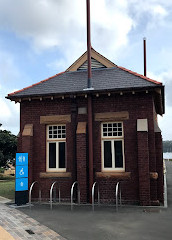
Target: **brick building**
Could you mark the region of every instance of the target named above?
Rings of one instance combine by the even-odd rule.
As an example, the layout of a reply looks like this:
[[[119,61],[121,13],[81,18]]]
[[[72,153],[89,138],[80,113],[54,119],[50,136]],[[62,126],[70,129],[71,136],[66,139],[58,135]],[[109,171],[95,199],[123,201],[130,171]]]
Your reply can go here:
[[[78,181],[81,193],[81,202],[85,203],[89,201],[89,174],[88,151],[87,111],[88,97],[91,97],[92,104],[93,124],[93,180],[99,183],[101,202],[115,202],[115,186],[118,181],[121,181],[122,197],[122,202],[144,205],[157,205],[163,202],[163,172],[162,143],[161,132],[158,126],[157,119],[158,114],[162,115],[164,112],[164,86],[158,82],[116,65],[101,55],[93,49],[91,49],[92,65],[92,73],[93,89],[89,91],[87,88],[87,54],[85,53],[65,71],[38,83],[8,95],[8,99],[16,102],[20,102],[20,134],[18,140],[18,152],[29,152],[29,187],[33,181],[37,181],[41,184],[43,198],[49,198],[49,192],[51,184],[55,181],[58,181],[61,187],[61,198],[65,201],[70,200],[70,190],[73,182]]]

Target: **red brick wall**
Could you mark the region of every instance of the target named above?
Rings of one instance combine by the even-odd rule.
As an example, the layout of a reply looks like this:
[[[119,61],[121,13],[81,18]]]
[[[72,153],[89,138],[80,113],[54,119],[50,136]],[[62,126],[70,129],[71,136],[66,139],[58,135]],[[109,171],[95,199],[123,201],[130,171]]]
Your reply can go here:
[[[163,149],[162,144],[162,139],[161,132],[156,132],[155,135],[156,151],[156,160],[158,176],[157,185],[158,185],[157,190],[158,199],[162,204],[164,200],[164,194],[163,196],[164,189],[163,191],[164,184],[164,180],[163,176],[164,178],[163,171],[163,157],[162,153]]]
[[[75,150],[76,134],[75,136],[77,122],[87,121],[87,115],[77,115],[75,107],[87,107],[87,99],[84,97],[77,97],[74,104],[73,99],[68,98],[64,99],[46,100],[41,101],[37,100],[30,101],[25,101],[21,103],[21,132],[23,129],[25,124],[33,124],[34,133],[33,142],[33,180],[37,180],[40,182],[43,189],[43,197],[48,198],[50,185],[54,180],[61,181],[62,198],[70,198],[70,189],[72,184],[76,179],[76,148]],[[146,118],[148,119],[148,126],[149,130],[148,135],[148,141],[150,162],[149,171],[156,171],[156,161],[155,140],[153,116],[153,96],[149,93],[137,93],[134,96],[130,93],[120,96],[119,94],[108,96],[93,97],[93,113],[105,112],[112,112],[129,111],[129,119],[123,121],[124,131],[125,172],[131,172],[131,179],[122,182],[122,200],[128,202],[137,203],[140,201],[139,192],[138,154],[137,141],[137,119]],[[40,116],[53,115],[57,115],[72,114],[72,122],[66,125],[67,153],[67,171],[72,173],[72,178],[67,178],[39,179],[39,172],[46,172],[46,127],[44,124],[40,124]],[[114,202],[115,198],[115,185],[118,179],[104,178],[98,178],[94,177],[94,180],[99,182],[100,188],[100,197],[102,201]],[[101,172],[101,123],[93,121],[94,165],[94,172]],[[151,185],[151,192],[156,192],[156,186]],[[82,141],[80,143],[82,146]]]
[[[53,178],[43,179],[39,177],[40,172],[46,172],[46,127],[44,124],[40,124],[40,116],[51,115],[56,115],[61,114],[59,115],[69,114],[73,111],[72,104],[71,100],[63,100],[58,100],[50,101],[52,100],[41,101],[37,100],[29,102],[30,101],[22,102],[21,105],[21,132],[22,132],[25,124],[29,123],[33,123],[33,130],[34,134],[33,141],[33,155],[32,153],[33,166],[32,181],[37,181],[40,183],[42,191],[42,198],[49,198],[49,192],[51,184],[55,181],[59,182],[61,189],[61,198],[64,199],[68,198],[69,201],[70,197],[70,189],[72,184],[74,180],[73,178]],[[73,134],[73,128],[75,128],[75,125],[72,119],[72,124],[66,124],[66,129],[67,135],[66,133],[67,155],[67,171],[73,173],[71,177],[75,176],[75,172],[73,163],[74,161],[74,153],[75,149],[73,148],[73,144],[75,141]],[[37,198],[38,188],[35,184],[35,190],[33,190],[33,196]]]
[[[150,176],[149,171],[150,173],[149,166],[149,157],[148,138],[148,133],[146,132],[137,132],[138,150],[138,163],[139,181],[139,190],[140,204],[143,205],[150,205]]]
[[[87,179],[87,154],[86,149],[87,145],[86,140],[86,134],[77,134],[77,180],[79,184],[80,188],[81,196],[81,201],[82,203],[86,203],[88,199],[88,195],[87,194],[88,190]]]

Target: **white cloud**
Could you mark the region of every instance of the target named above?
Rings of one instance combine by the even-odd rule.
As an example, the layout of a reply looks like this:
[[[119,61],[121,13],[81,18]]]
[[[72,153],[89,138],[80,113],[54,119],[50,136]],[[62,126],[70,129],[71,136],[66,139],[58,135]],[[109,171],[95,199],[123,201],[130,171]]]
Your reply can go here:
[[[154,16],[155,15],[157,15],[162,17],[166,17],[168,14],[167,10],[165,8],[158,4],[159,5],[156,5],[152,8]]]
[[[158,119],[160,128],[162,132],[163,140],[171,140],[172,138],[172,128],[169,126],[171,126],[172,112],[172,107],[167,106],[166,109],[166,114],[162,116],[164,117],[159,116]]]
[[[13,92],[14,89],[8,89],[8,90],[1,86],[0,91],[0,123],[2,124],[2,128],[8,130],[12,132],[12,133],[17,135],[19,131],[19,124],[20,108],[19,104],[15,104],[14,102],[10,102],[9,100],[5,99],[5,96],[7,96],[7,93],[8,91]]]
[[[162,118],[160,115],[158,118],[160,127],[162,132],[163,140],[171,140],[172,138],[172,130],[171,126],[172,112],[172,94],[171,96],[172,88],[172,68],[169,68],[169,70],[162,72],[158,75],[149,72],[147,76],[158,81],[162,82],[165,87],[165,113]]]
[[[11,113],[9,108],[7,104],[4,100],[5,99],[0,98],[1,113],[2,113],[0,117],[0,122],[3,118],[4,119],[8,120],[11,116]]]
[[[19,131],[19,104],[15,104],[14,102],[10,102],[10,101],[3,98],[0,98],[0,122],[2,125],[3,129],[10,130],[12,133],[17,135]]]
[[[159,75],[151,73],[148,73],[148,76],[153,79],[154,79],[163,83],[164,86],[165,84],[165,100],[167,108],[166,112],[167,114],[167,109],[169,112],[172,106],[172,93],[171,95],[172,91],[172,67],[167,70],[160,73],[159,74]],[[171,119],[170,120],[171,122]]]
[[[128,4],[129,12],[130,16],[131,15],[135,22],[137,28],[141,28],[145,33],[148,32],[152,31],[152,29],[156,29],[157,31],[157,28],[163,25],[165,25],[165,21],[168,16],[170,13],[170,9],[172,6],[172,1],[170,0],[165,1],[161,0],[146,0],[142,1],[138,0],[130,0]]]
[[[15,61],[14,56],[7,52],[5,52],[0,49],[0,79],[1,87],[5,84],[13,82],[10,80],[14,79],[12,80],[19,78],[20,74],[20,71],[15,64]]]
[[[15,2],[0,0],[0,28],[12,30],[17,35],[30,41],[37,52],[42,51],[48,48],[59,47],[63,53],[65,59],[72,61],[86,50],[86,1],[76,0],[71,1],[67,0],[57,0],[59,1],[51,0],[29,0],[25,1],[15,0]],[[128,4],[126,0],[119,1],[107,0],[95,0],[91,2],[92,37],[93,47],[95,46],[98,50],[102,50],[110,56],[114,55],[119,49],[121,47],[127,44],[127,35],[135,23],[128,14]]]

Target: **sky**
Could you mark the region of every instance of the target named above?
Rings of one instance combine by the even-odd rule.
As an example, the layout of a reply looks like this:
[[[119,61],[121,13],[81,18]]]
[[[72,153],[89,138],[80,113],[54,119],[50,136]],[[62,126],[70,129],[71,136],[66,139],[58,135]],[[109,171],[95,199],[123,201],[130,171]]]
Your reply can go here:
[[[6,99],[7,94],[23,88],[47,78],[67,69],[76,59],[86,51],[86,0],[0,0],[0,123],[2,123],[2,128],[10,131],[14,134],[18,134],[19,130],[19,105]],[[172,113],[172,13],[172,0],[91,0],[91,41],[94,49],[116,64],[122,66],[138,73],[143,74],[143,37],[147,38],[147,76],[154,79],[162,82],[165,86],[166,113],[163,117],[159,116],[159,124],[162,131],[163,140],[172,140],[172,129],[171,125]]]

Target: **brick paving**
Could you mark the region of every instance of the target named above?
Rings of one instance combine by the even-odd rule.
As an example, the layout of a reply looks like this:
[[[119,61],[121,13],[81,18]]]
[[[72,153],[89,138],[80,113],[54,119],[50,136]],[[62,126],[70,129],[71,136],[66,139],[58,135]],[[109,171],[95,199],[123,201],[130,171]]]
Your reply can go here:
[[[4,203],[0,202],[0,225],[2,228],[0,234],[0,236],[4,228],[15,240],[29,239],[42,240],[65,240],[65,238],[61,237],[59,234],[45,226],[41,224],[37,221],[25,214],[17,210],[17,209],[6,206]],[[30,230],[35,234],[30,234],[25,230]],[[1,240],[1,235],[0,238]]]

